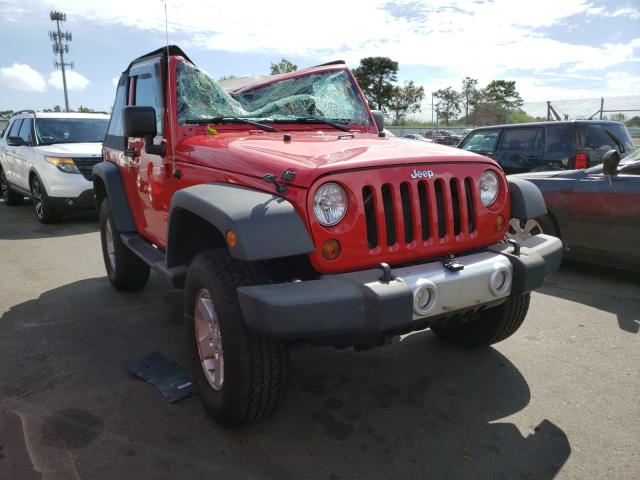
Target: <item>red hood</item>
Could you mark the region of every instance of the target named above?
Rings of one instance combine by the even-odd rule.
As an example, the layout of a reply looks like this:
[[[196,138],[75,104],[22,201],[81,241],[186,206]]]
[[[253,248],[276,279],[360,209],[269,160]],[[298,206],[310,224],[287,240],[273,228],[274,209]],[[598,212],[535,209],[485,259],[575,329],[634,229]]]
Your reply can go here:
[[[379,166],[421,164],[451,162],[466,162],[496,164],[492,159],[456,148],[425,142],[394,137],[379,137],[374,134],[355,133],[353,138],[339,132],[292,132],[292,141],[284,142],[282,133],[253,132],[244,131],[221,133],[215,136],[207,135],[198,135],[187,138],[177,146],[177,151],[189,155],[191,160],[201,165],[260,178],[267,173],[278,175],[288,169],[296,169],[296,176],[292,184],[306,188],[318,177],[327,173],[356,168],[373,168]]]

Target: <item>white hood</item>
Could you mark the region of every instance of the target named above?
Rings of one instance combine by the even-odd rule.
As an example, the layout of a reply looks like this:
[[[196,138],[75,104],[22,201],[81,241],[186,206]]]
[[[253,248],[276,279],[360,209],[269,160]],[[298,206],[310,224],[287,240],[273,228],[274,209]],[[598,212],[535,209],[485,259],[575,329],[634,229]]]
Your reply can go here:
[[[82,157],[102,156],[102,143],[98,142],[93,142],[89,143],[64,143],[38,146],[33,148],[45,155],[59,156]]]

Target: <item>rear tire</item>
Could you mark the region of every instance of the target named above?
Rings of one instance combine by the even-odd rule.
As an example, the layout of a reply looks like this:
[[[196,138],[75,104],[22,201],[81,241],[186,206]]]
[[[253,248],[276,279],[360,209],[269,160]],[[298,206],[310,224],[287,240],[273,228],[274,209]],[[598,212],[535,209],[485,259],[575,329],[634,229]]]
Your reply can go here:
[[[101,240],[104,263],[110,283],[117,289],[123,291],[129,291],[138,290],[145,286],[150,276],[150,267],[126,246],[122,241],[119,233],[116,229],[111,214],[108,199],[102,201],[99,215]]]
[[[187,349],[191,358],[194,375],[200,390],[200,397],[205,407],[217,422],[225,427],[236,428],[257,422],[273,413],[283,401],[286,393],[289,355],[287,342],[254,335],[244,322],[236,290],[239,286],[269,283],[270,277],[265,267],[261,264],[241,262],[232,258],[226,250],[220,249],[198,254],[192,261],[186,277],[185,290],[185,314]]]
[[[497,343],[513,335],[523,323],[528,310],[530,299],[530,294],[526,293],[509,299],[500,305],[480,312],[470,318],[457,319],[438,325],[434,325],[430,328],[441,339],[453,345],[464,348],[475,348],[487,346]]]
[[[18,193],[14,192],[9,185],[4,172],[0,166],[0,186],[2,197],[6,206],[13,206],[22,205],[24,197]]]
[[[33,201],[34,211],[40,223],[47,224],[57,223],[62,219],[62,215],[58,212],[55,209],[51,204],[45,188],[43,184],[37,175],[34,175],[31,180],[30,184],[32,203]]]

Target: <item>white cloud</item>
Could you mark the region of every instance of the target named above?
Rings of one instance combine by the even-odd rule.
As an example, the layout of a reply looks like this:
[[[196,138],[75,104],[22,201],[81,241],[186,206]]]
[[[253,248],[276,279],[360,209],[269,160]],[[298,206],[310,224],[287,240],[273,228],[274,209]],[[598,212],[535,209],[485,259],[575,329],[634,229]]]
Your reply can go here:
[[[31,92],[41,92],[45,90],[46,85],[45,80],[41,74],[29,65],[25,64],[14,63],[12,66],[0,68],[0,84],[4,87],[17,90]]]
[[[84,90],[90,83],[88,79],[78,72],[69,69],[66,73],[67,90],[74,91]],[[62,72],[58,70],[50,73],[47,82],[49,85],[57,89],[62,90],[63,86]]]

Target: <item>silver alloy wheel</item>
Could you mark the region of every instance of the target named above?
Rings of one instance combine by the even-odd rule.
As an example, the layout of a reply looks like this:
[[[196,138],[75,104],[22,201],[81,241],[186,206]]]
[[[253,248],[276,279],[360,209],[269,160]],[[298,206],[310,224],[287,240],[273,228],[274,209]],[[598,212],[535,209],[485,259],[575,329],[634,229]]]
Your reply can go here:
[[[526,240],[534,235],[544,233],[540,224],[534,219],[524,220],[512,218],[509,223],[508,237],[515,240],[520,241]]]
[[[105,226],[105,238],[107,254],[108,259],[112,270],[115,271],[116,267],[115,256],[115,249],[113,236],[113,232],[110,220],[107,215]]]
[[[222,388],[224,380],[224,363],[221,334],[217,315],[209,291],[205,289],[201,289],[196,296],[195,305],[195,332],[199,356],[203,371],[209,383],[213,389],[218,390]]]
[[[39,218],[43,218],[43,205],[42,194],[40,190],[40,185],[38,180],[34,178],[32,185],[32,194],[34,202],[34,206],[36,214]]]

